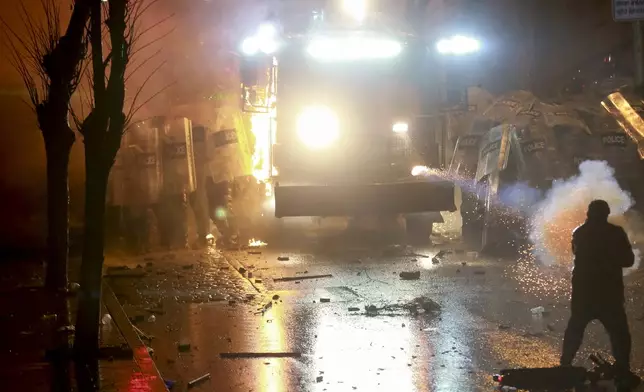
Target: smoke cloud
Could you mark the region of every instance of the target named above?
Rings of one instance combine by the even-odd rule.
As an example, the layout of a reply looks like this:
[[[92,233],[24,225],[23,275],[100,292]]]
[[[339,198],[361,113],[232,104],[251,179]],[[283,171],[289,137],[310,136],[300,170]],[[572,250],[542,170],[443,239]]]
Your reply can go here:
[[[621,188],[614,176],[614,169],[604,161],[584,161],[579,166],[580,174],[569,179],[555,182],[543,201],[536,205],[532,218],[530,234],[530,238],[534,246],[534,252],[540,262],[546,265],[572,266],[573,256],[570,242],[572,231],[586,220],[587,205],[594,199],[603,199],[609,204],[611,211],[610,221],[624,227],[632,240],[637,220],[627,213],[634,203],[629,194]],[[638,267],[640,262],[639,251],[635,251],[636,257],[636,266],[624,272],[629,273]]]

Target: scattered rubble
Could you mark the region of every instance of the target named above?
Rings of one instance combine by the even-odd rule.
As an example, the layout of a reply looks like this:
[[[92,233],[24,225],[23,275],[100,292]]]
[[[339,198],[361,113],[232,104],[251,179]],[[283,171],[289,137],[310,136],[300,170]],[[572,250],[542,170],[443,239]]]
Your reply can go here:
[[[190,389],[207,380],[211,377],[210,373],[207,373],[203,375],[188,382],[187,386],[189,390]]]
[[[432,264],[436,265],[443,261],[444,261],[445,257],[449,252],[445,250],[440,250],[432,259]]]
[[[430,313],[439,311],[441,308],[439,304],[427,297],[417,297],[411,301],[404,303],[389,304],[379,307],[373,304],[365,306],[366,315],[369,316],[386,315],[390,315],[398,313],[402,311],[410,312],[413,315],[417,315],[423,313]]]
[[[309,279],[329,278],[333,276],[334,275],[329,274],[325,274],[323,275],[310,275],[294,277],[289,277],[273,278],[274,283],[275,282],[284,282],[297,281]]]
[[[112,318],[110,314],[106,314],[102,317],[101,322],[102,325],[107,325],[111,324]]]
[[[402,280],[416,280],[420,279],[420,271],[410,271],[406,272],[400,272],[400,274],[399,275]]]
[[[181,352],[187,352],[191,350],[191,345],[189,342],[183,341],[177,344],[178,351]]]

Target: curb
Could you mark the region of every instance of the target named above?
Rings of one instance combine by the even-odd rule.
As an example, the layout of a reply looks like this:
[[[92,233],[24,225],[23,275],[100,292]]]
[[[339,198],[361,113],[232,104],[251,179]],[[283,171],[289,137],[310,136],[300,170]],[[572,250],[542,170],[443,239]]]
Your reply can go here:
[[[245,266],[240,263],[231,253],[231,251],[222,251],[221,254],[225,261],[238,272],[240,276],[247,280],[256,291],[260,294],[266,294],[265,289],[263,284],[256,283],[253,278],[249,278],[247,275],[240,272],[240,268],[243,268],[245,270],[249,270]]]

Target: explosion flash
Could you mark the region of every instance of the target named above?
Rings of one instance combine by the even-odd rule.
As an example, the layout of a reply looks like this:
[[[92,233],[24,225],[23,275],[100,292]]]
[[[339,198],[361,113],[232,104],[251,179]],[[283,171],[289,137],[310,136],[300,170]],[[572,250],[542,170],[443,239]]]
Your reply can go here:
[[[530,238],[534,246],[535,254],[540,262],[548,266],[570,266],[573,259],[570,241],[573,230],[585,221],[588,204],[595,199],[604,199],[609,205],[612,211],[609,219],[613,222],[624,226],[626,222],[624,215],[634,203],[626,191],[622,190],[614,176],[614,170],[604,161],[586,161],[579,164],[580,174],[567,180],[554,183],[552,188],[548,193],[544,201],[539,204],[532,218]]]

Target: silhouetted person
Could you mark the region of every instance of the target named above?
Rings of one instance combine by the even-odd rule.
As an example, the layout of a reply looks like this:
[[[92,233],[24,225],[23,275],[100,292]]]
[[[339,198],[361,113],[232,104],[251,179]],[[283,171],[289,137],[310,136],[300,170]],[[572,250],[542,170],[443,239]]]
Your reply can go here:
[[[627,373],[630,368],[631,337],[629,331],[624,305],[623,268],[631,267],[634,262],[634,255],[626,233],[621,227],[608,223],[607,219],[611,210],[605,200],[595,200],[589,203],[586,222],[574,230],[572,237],[572,248],[574,255],[574,266],[572,280],[571,317],[565,332],[561,362],[562,366],[570,366],[581,344],[587,324],[596,319],[603,324],[609,335],[617,369],[621,372]]]

